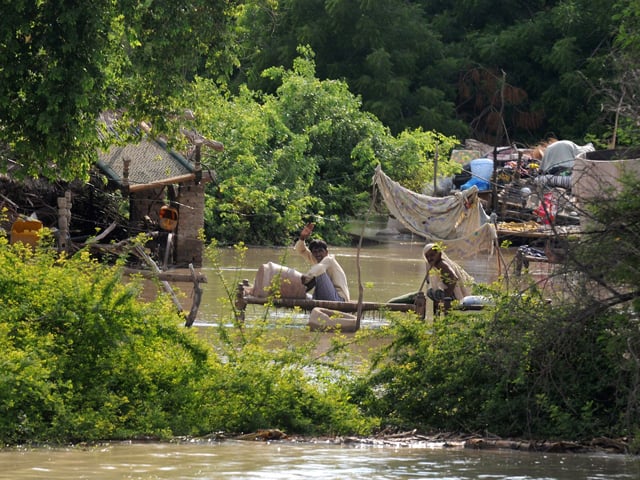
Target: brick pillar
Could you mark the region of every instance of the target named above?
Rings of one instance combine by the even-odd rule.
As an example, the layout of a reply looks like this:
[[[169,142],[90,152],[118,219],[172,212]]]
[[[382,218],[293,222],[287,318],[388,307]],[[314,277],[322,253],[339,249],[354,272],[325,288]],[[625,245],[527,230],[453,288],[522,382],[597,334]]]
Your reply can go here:
[[[176,265],[185,266],[192,262],[195,268],[202,267],[204,247],[203,241],[199,237],[199,233],[204,227],[204,206],[205,202],[204,189],[205,185],[203,181],[196,185],[194,182],[189,182],[180,185],[177,201],[179,205],[179,217],[177,231],[176,254]]]

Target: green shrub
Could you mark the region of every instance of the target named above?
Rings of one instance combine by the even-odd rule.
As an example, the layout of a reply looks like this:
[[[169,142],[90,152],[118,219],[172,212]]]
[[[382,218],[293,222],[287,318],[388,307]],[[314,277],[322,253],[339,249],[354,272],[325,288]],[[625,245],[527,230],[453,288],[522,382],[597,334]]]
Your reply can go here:
[[[0,301],[4,307],[0,326],[0,341],[5,352],[0,402],[1,418],[0,437],[4,442],[89,440],[147,435],[160,436],[189,432],[192,423],[189,403],[196,390],[197,382],[207,371],[208,351],[190,333],[177,327],[181,319],[165,297],[149,303],[140,301],[141,285],[140,281],[124,282],[120,267],[103,265],[90,258],[86,251],[69,258],[43,246],[34,252],[20,244],[6,245],[6,239],[0,239]]]
[[[488,431],[503,436],[523,436],[533,438],[587,439],[596,436],[629,436],[640,426],[640,400],[636,394],[639,383],[638,349],[640,333],[632,312],[601,312],[588,302],[577,305],[550,305],[539,295],[503,296],[494,310],[479,312],[453,312],[432,325],[409,318],[397,320],[391,328],[392,341],[388,349],[381,351],[368,376],[355,383],[354,396],[369,414],[385,418],[394,426],[440,430],[484,433]]]
[[[274,325],[257,323],[249,328],[237,322],[235,327],[222,327],[210,338],[186,327],[167,294],[150,301],[141,301],[142,279],[124,280],[121,267],[102,264],[83,251],[69,258],[44,245],[34,251],[20,244],[8,246],[6,238],[0,235],[0,344],[3,354],[0,364],[0,441],[8,445],[29,442],[68,442],[148,437],[165,438],[177,435],[204,435],[215,431],[246,432],[261,428],[279,428],[289,433],[365,433],[375,422],[364,417],[350,401],[341,368],[313,360],[314,342],[296,342],[267,335]]]

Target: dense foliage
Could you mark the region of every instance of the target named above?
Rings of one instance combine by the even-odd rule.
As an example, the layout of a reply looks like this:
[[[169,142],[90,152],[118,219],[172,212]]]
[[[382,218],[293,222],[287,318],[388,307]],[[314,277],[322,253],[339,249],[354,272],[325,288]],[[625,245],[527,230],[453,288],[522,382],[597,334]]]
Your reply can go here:
[[[317,52],[320,78],[342,78],[354,93],[362,96],[364,105],[395,132],[417,127],[459,136],[468,135],[492,143],[504,144],[509,141],[534,141],[549,134],[579,140],[587,133],[604,133],[608,119],[603,119],[590,84],[611,76],[608,58],[620,19],[619,12],[632,10],[631,1],[610,2],[605,0],[500,1],[496,0],[441,2],[426,0],[371,2],[348,0],[321,2],[310,0],[246,0],[238,16],[236,32],[243,47],[238,80],[265,89],[272,88],[259,74],[266,66],[291,64],[298,44],[308,44]]]
[[[0,22],[0,168],[2,172],[15,163],[24,167],[13,174],[71,179],[86,177],[90,166],[95,163],[99,140],[98,117],[107,110],[118,110],[135,118],[153,119],[160,123],[167,114],[166,104],[171,95],[180,89],[207,65],[221,67],[227,64],[228,57],[218,43],[225,31],[224,22],[228,2],[204,0],[139,2],[103,0],[84,2],[61,0],[27,1],[3,1]]]
[[[283,243],[311,217],[326,240],[339,243],[344,220],[367,209],[372,171],[378,163],[395,179],[417,191],[432,178],[435,153],[444,156],[466,134],[494,143],[536,140],[549,134],[578,141],[588,137],[598,144],[638,142],[639,2],[632,0],[445,1],[286,0],[109,2],[3,1],[0,34],[0,170],[20,165],[12,174],[70,179],[83,178],[94,163],[102,136],[95,123],[106,109],[136,120],[150,120],[156,131],[181,148],[179,127],[189,127],[226,145],[226,152],[205,158],[218,180],[208,187],[206,233],[224,243]],[[478,314],[452,314],[432,325],[399,316],[385,334],[392,344],[381,352],[368,376],[354,378],[350,394],[342,369],[310,360],[311,345],[292,349],[290,339],[268,337],[271,328],[222,327],[205,342],[184,328],[168,299],[140,302],[140,282],[124,281],[120,267],[100,264],[83,251],[67,258],[44,245],[35,251],[11,244],[0,234],[0,440],[6,443],[170,436],[274,428],[303,433],[366,433],[382,418],[391,425],[543,437],[640,436],[640,343],[638,323],[638,181],[630,177],[622,194],[611,201],[604,198],[588,207],[595,228],[572,248],[563,276],[570,281],[561,302],[549,303],[534,287],[498,298],[497,307]],[[192,121],[177,114],[187,108],[197,113]],[[454,168],[441,162],[441,174]]]
[[[238,95],[231,95],[205,79],[198,79],[184,95],[176,109],[191,109],[196,116],[188,125],[210,139],[224,138],[227,146],[222,154],[204,150],[205,163],[216,172],[217,181],[207,187],[206,234],[221,243],[231,244],[242,241],[248,244],[287,244],[307,220],[313,219],[318,225],[316,232],[332,243],[344,243],[344,223],[367,209],[370,202],[372,178],[377,164],[391,176],[411,188],[419,190],[433,179],[436,150],[442,156],[437,169],[442,176],[458,171],[461,166],[448,162],[448,154],[458,141],[433,131],[413,130],[394,136],[373,116],[363,110],[360,100],[351,93],[344,82],[317,79],[312,52],[302,47],[292,69],[272,68],[263,75],[279,79],[280,86],[272,96],[242,88]]]
[[[361,416],[353,405],[349,405],[347,393],[340,379],[340,370],[317,364],[315,378],[308,374],[309,357],[306,344],[299,349],[268,350],[265,335],[270,329],[256,325],[246,336],[240,328],[227,330],[223,325],[219,334],[205,342],[193,332],[181,326],[184,321],[165,294],[152,301],[141,301],[141,280],[125,280],[119,266],[107,266],[92,260],[86,251],[69,258],[45,247],[33,251],[21,243],[8,246],[6,237],[0,235],[0,347],[3,353],[0,362],[0,442],[7,444],[42,442],[64,442],[135,438],[167,438],[177,435],[205,435],[214,432],[248,432],[263,428],[279,428],[289,433],[365,433],[375,423]]]
[[[3,33],[0,44],[0,169],[22,165],[11,174],[71,179],[86,177],[104,133],[95,123],[106,110],[125,121],[117,123],[120,141],[126,141],[131,120],[150,120],[155,134],[167,136],[177,148],[186,147],[179,131],[190,123],[181,115],[185,108],[196,112],[196,129],[227,146],[227,152],[209,163],[217,170],[219,183],[208,192],[207,235],[229,244],[240,240],[263,244],[285,244],[307,217],[315,215],[320,224],[318,232],[334,243],[343,241],[342,222],[366,209],[373,166],[379,163],[397,181],[413,180],[417,190],[429,180],[436,145],[444,159],[455,140],[469,135],[491,143],[534,142],[547,135],[582,141],[630,143],[637,140],[637,4],[631,0],[607,1],[566,0],[519,2],[489,0],[452,3],[427,1],[289,0],[106,2],[82,6],[62,1],[8,2],[0,22]]]
[[[638,269],[637,177],[623,178],[624,190],[610,202],[592,202],[592,234],[572,244],[569,259],[558,272],[551,298],[525,277],[509,291],[485,290],[496,299],[496,306],[481,312],[452,312],[429,323],[397,313],[388,328],[362,334],[382,337],[369,372],[362,374],[339,357],[317,359],[316,343],[302,341],[300,328],[275,328],[269,320],[246,327],[232,316],[231,325],[197,335],[181,326],[183,320],[166,297],[142,303],[139,281],[124,281],[120,267],[100,264],[83,251],[69,258],[43,246],[34,251],[0,237],[0,295],[4,311],[0,323],[0,344],[4,352],[0,394],[0,438],[7,443],[198,435],[219,431],[236,432],[278,427],[289,433],[367,433],[377,426],[486,433],[531,438],[588,440],[596,436],[638,438],[640,430],[640,347]],[[337,335],[334,350],[348,352]],[[600,253],[615,250],[620,257]],[[237,247],[240,266],[243,248]]]
[[[398,320],[388,333],[394,339],[389,349],[380,353],[372,373],[355,388],[354,398],[370,413],[385,419],[389,426],[443,431],[489,433],[501,436],[517,436],[536,439],[560,439],[589,440],[595,437],[637,436],[640,429],[640,404],[636,394],[638,387],[640,332],[632,309],[607,312],[596,310],[587,298],[583,304],[549,307],[540,296],[527,295],[503,300],[492,313],[451,314],[432,325],[410,319]]]
[[[447,3],[427,0],[371,2],[351,0],[274,0],[150,2],[100,2],[90,5],[54,0],[39,2],[5,2],[1,21],[0,56],[0,146],[3,167],[14,161],[25,166],[27,173],[71,178],[84,176],[94,160],[99,136],[94,122],[103,111],[113,109],[138,119],[151,119],[164,134],[164,122],[176,115],[170,101],[199,75],[238,93],[246,85],[251,90],[275,94],[281,78],[261,75],[267,68],[291,68],[301,45],[307,45],[317,53],[318,78],[342,80],[362,101],[362,105],[395,134],[419,128],[461,138],[468,135],[492,142],[537,140],[549,134],[581,141],[588,133],[601,141],[629,141],[633,138],[615,131],[634,129],[625,110],[613,101],[632,83],[627,76],[637,70],[637,1],[563,0],[527,2],[483,1]]]

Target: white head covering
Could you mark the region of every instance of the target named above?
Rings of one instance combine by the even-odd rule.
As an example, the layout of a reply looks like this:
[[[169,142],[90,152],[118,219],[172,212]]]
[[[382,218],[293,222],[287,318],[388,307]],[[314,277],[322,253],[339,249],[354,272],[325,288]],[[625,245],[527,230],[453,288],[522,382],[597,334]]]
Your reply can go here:
[[[433,249],[437,251],[441,254],[441,261],[455,274],[457,281],[454,290],[455,299],[460,300],[465,297],[472,294],[471,287],[475,281],[472,276],[467,273],[462,267],[448,257],[441,248],[441,246],[435,243],[427,243],[423,249],[423,257],[426,263],[429,276],[429,282],[432,288],[445,290],[446,286],[441,277],[437,268],[429,264],[426,256],[427,252]]]

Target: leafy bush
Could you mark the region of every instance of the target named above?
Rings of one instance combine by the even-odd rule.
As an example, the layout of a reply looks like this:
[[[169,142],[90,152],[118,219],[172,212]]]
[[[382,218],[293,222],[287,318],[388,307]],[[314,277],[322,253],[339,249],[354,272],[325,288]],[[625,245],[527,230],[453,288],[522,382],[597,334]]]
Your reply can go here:
[[[632,435],[640,425],[640,400],[636,394],[640,369],[637,346],[640,342],[637,320],[628,312],[595,313],[592,304],[551,306],[539,295],[505,296],[494,310],[482,312],[454,312],[431,325],[409,318],[395,321],[390,333],[393,340],[388,349],[380,353],[369,375],[354,384],[354,397],[369,414],[387,418],[390,425],[406,428],[419,426],[425,429],[487,433],[534,438],[588,439],[594,436],[613,436]]]
[[[318,352],[319,333],[309,334],[291,324],[290,319],[272,318],[267,304],[263,317],[245,325],[236,311],[230,326],[222,324],[206,335],[207,339],[223,361],[220,371],[203,384],[205,395],[216,400],[207,409],[207,422],[223,430],[245,432],[268,427],[279,428],[285,431],[309,434],[367,434],[378,424],[378,420],[362,414],[358,407],[350,401],[349,392],[352,370],[349,366],[354,361],[346,356],[345,344],[339,335],[334,336],[333,347],[320,356]],[[227,300],[232,303],[235,298],[235,287],[241,280],[240,276],[230,281],[223,276],[219,262],[219,251],[215,242],[208,247],[206,252],[227,294]],[[236,265],[243,267],[246,247],[241,244],[235,247]],[[238,275],[242,275],[242,268],[238,268]]]
[[[307,347],[274,347],[274,343],[288,345],[300,344],[300,339],[275,339],[271,334],[276,330],[257,327],[261,332],[240,348],[236,342],[240,340],[236,335],[226,336],[227,340],[236,337],[234,341],[227,343],[224,348],[228,358],[218,375],[210,376],[204,387],[216,401],[207,408],[206,422],[222,430],[234,432],[251,432],[261,428],[277,428],[290,433],[317,434],[367,434],[378,422],[362,415],[356,406],[350,402],[345,387],[346,382],[340,370],[311,360]],[[300,335],[300,329],[290,329]]]
[[[84,251],[72,257],[60,256],[53,250],[42,246],[35,252],[21,244],[7,245],[5,238],[0,238],[0,300],[4,308],[0,324],[1,342],[5,352],[0,407],[2,422],[0,437],[5,442],[118,438],[145,435],[164,436],[173,432],[187,433],[192,425],[190,399],[194,394],[195,382],[207,372],[208,351],[188,333],[177,328],[179,317],[165,297],[149,303],[139,301],[141,286],[140,281],[124,282],[120,268],[99,264]]]
[[[209,138],[224,141],[226,151],[213,154],[204,149],[205,163],[217,172],[217,181],[207,186],[205,226],[206,236],[222,244],[285,245],[310,217],[315,219],[318,233],[329,243],[344,244],[350,239],[344,232],[344,224],[367,209],[370,201],[371,179],[378,163],[397,180],[417,189],[434,177],[433,158],[437,149],[439,156],[439,174],[451,174],[461,167],[445,160],[456,142],[455,138],[420,129],[403,132],[396,137],[374,116],[362,110],[361,99],[351,93],[343,81],[317,79],[312,51],[302,47],[292,69],[272,68],[263,73],[280,84],[275,94],[268,95],[242,88],[233,96],[210,80],[198,79],[184,94],[177,109],[194,109],[195,118],[190,126]]]
[[[121,267],[101,264],[84,251],[69,258],[44,245],[34,250],[21,244],[9,245],[5,236],[0,236],[0,344],[3,354],[0,364],[0,441],[7,444],[30,442],[67,442],[147,437],[165,438],[177,435],[202,435],[215,431],[248,431],[260,428],[280,428],[289,433],[363,433],[374,423],[361,415],[349,401],[339,369],[324,367],[312,359],[310,345],[301,343],[299,348],[291,349],[292,341],[264,344],[268,325],[256,324],[248,335],[243,326],[221,328],[208,344],[194,331],[182,327],[184,321],[165,294],[151,301],[142,301],[142,279],[124,280]]]

